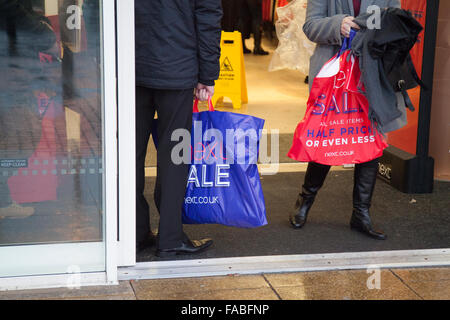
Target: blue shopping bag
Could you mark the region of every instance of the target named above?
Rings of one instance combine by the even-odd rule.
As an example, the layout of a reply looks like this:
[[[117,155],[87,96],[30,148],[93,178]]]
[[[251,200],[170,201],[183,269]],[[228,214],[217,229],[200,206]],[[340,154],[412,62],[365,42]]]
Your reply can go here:
[[[247,115],[228,112],[214,111],[211,101],[209,104],[209,111],[198,112],[198,100],[194,105],[192,136],[192,163],[190,168],[183,212],[183,224],[218,224],[235,227],[246,228],[254,228],[263,226],[267,224],[265,203],[257,165],[260,137],[265,121],[261,119]]]
[[[264,120],[252,116],[228,112],[215,111],[210,100],[209,104],[209,111],[198,112],[198,100],[194,104],[193,123],[191,141],[191,162],[183,210],[183,224],[217,224],[234,227],[245,228],[255,228],[267,225],[265,202],[257,165],[261,132],[265,124]],[[156,145],[157,138],[153,137]]]

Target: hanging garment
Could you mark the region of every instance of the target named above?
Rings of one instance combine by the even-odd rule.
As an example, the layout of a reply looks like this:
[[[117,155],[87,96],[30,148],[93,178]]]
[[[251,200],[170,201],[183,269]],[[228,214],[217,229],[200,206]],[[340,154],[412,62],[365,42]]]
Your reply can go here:
[[[285,6],[277,9],[278,18],[276,25],[277,36],[279,40],[279,44],[273,55],[272,59],[269,66],[269,71],[276,71],[284,69],[298,70],[307,76],[309,72],[310,59],[314,52],[316,45],[308,39],[302,29],[304,23],[306,18],[306,12],[307,0],[295,0]]]

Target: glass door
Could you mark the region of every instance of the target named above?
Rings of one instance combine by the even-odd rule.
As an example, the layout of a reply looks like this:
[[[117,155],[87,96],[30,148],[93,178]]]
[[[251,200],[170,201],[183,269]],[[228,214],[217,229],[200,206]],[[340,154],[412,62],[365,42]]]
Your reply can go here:
[[[114,241],[114,224],[116,213],[116,132],[114,2],[110,0],[20,0],[16,1],[0,1],[0,117],[0,278],[6,277],[107,271],[107,239]]]

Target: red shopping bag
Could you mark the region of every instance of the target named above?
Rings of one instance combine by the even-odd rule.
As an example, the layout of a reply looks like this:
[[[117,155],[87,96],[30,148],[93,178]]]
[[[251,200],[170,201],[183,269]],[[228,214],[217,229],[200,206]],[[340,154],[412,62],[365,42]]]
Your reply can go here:
[[[304,120],[300,122],[295,132],[292,147],[288,155],[292,159],[302,162],[314,162],[326,165],[338,165],[364,163],[382,156],[384,149],[388,146],[384,138],[374,127],[369,119],[368,114],[369,103],[364,94],[365,89],[361,79],[361,72],[359,66],[359,59],[348,50],[343,50],[325,64],[313,83]],[[350,47],[347,42],[342,48]]]

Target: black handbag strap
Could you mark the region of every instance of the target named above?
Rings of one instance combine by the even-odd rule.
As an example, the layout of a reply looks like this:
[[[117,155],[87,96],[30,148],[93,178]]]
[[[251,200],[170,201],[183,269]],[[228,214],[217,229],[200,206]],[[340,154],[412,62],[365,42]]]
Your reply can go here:
[[[415,111],[415,108],[406,90],[402,90],[401,93],[403,97],[407,108],[413,112]]]
[[[414,65],[410,54],[408,54],[406,61],[408,68],[412,75],[414,79],[417,83],[419,85],[423,88],[427,90],[428,88],[420,78],[417,73],[416,69]]]
[[[425,89],[427,89],[427,87],[418,75],[410,54],[409,53],[406,59],[406,65],[408,70],[416,83],[421,87]],[[401,93],[403,97],[407,108],[412,111],[414,112],[415,108],[407,92],[408,88],[404,87],[402,87],[402,83],[400,81],[398,84]]]

